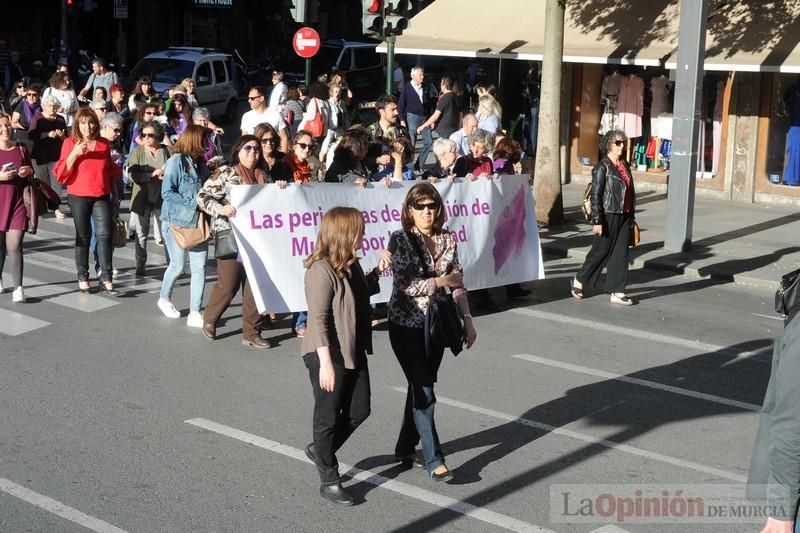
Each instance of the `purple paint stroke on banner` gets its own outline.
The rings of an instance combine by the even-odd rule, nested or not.
[[[492,250],[494,261],[494,270],[495,276],[510,259],[519,255],[523,248],[526,236],[525,221],[527,215],[525,201],[527,192],[527,188],[524,184],[511,201],[503,210],[498,219],[494,234],[495,243]]]

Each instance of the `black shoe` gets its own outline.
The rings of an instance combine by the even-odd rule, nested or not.
[[[402,464],[405,468],[412,468],[412,467],[424,469],[426,467],[424,462],[415,451],[410,454],[405,456],[399,456],[395,455],[395,459]]]
[[[322,484],[320,487],[320,495],[334,503],[342,505],[351,506],[354,504],[354,500],[344,489],[341,485],[340,480],[333,483]]]
[[[452,480],[453,476],[452,472],[448,469],[444,472],[437,475],[434,471],[430,475],[431,479],[438,482],[442,482]]]
[[[216,326],[212,324],[208,323],[204,323],[201,330],[203,335],[208,339],[214,342],[216,335]]]
[[[496,313],[501,311],[501,308],[489,297],[483,297],[478,302],[478,307],[481,311],[489,313]]]
[[[314,463],[316,464],[317,462],[317,458],[315,453],[314,444],[313,442],[308,444],[305,448],[305,453],[306,457]]]

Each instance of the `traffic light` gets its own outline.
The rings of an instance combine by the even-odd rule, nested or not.
[[[306,23],[306,0],[292,0],[290,10],[292,16],[295,21],[299,23]]]
[[[363,33],[367,35],[383,36],[383,0],[363,0],[363,6],[362,21]]]
[[[407,17],[409,10],[409,4],[407,0],[385,0],[384,11],[384,35],[400,35],[408,26],[409,21]]]

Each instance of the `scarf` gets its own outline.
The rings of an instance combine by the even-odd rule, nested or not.
[[[306,161],[301,162],[293,152],[288,152],[286,155],[284,160],[292,173],[293,182],[302,183],[308,183],[312,171],[309,163]]]
[[[30,125],[36,112],[41,109],[38,104],[31,105],[27,98],[23,102],[23,110],[25,117],[27,126]]]
[[[240,163],[236,165],[236,170],[243,184],[264,184],[266,181],[263,171],[257,168],[251,170]]]

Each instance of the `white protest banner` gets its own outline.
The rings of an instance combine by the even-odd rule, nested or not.
[[[365,237],[362,243],[361,263],[366,272],[377,264],[379,252],[387,247],[391,233],[401,228],[400,214],[406,194],[416,182],[393,183],[389,188],[380,183],[371,183],[364,187],[354,185],[317,183],[301,185],[291,184],[281,190],[275,184],[235,186],[231,192],[231,202],[238,211],[232,221],[241,257],[260,313],[306,310],[303,260],[314,251],[318,227],[325,212],[334,206],[348,206],[361,210],[365,223]],[[532,197],[527,176],[504,176],[490,180],[439,182],[435,184],[443,199],[447,216],[445,227],[453,233],[458,243],[458,256],[464,271],[466,289],[479,289],[544,278],[538,231]],[[391,294],[391,269],[381,278],[381,293],[372,297],[372,303],[387,302]]]

